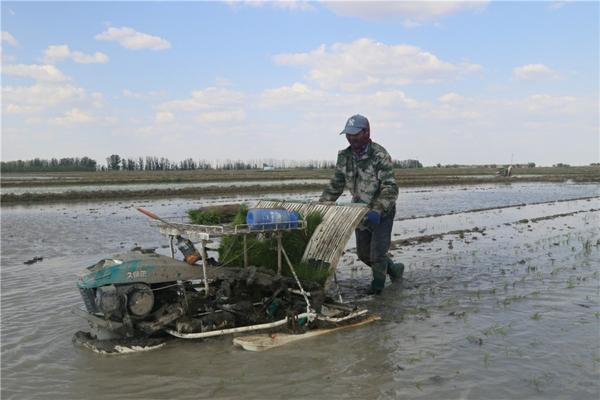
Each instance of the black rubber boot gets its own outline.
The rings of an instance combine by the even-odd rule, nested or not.
[[[390,280],[395,283],[396,282],[402,282],[404,269],[404,264],[400,263],[395,263],[392,261],[388,259],[387,272],[387,273],[390,277]]]
[[[370,289],[368,293],[371,294],[381,294],[385,284],[386,277],[386,273],[388,265],[387,260],[382,262],[372,264],[371,268],[373,274],[373,278]]]

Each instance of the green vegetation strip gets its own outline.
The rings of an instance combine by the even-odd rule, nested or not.
[[[72,191],[61,193],[44,193],[4,194],[0,195],[0,202],[3,204],[14,204],[48,202],[66,202],[89,201],[134,199],[157,198],[196,197],[226,195],[303,192],[316,191],[323,188],[323,184],[298,184],[272,185],[266,186],[257,184],[249,186],[210,187],[196,188],[168,189],[133,190],[107,191],[98,191],[80,192]]]

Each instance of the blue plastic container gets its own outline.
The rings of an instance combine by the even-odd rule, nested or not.
[[[291,212],[284,209],[258,208],[253,208],[248,210],[246,222],[250,227],[251,230],[265,230],[286,229],[297,228],[298,226],[299,215],[295,212]]]

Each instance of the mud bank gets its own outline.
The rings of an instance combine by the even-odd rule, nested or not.
[[[2,194],[0,197],[0,202],[4,205],[31,203],[70,202],[134,199],[171,198],[209,197],[216,196],[236,195],[241,193],[248,194],[273,193],[299,193],[314,191],[323,188],[323,184],[293,184],[264,186],[259,184],[248,186],[235,186],[223,187],[213,186],[196,188],[137,190],[101,191],[90,191],[84,192],[76,191],[72,191],[61,193],[26,193],[18,195],[14,194]]]

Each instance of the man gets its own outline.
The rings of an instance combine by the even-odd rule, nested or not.
[[[370,125],[367,118],[358,114],[349,118],[344,129],[340,134],[345,134],[350,146],[338,153],[335,174],[321,196],[319,201],[336,201],[347,187],[350,191],[353,203],[364,203],[369,207],[369,211],[362,223],[355,232],[358,258],[372,268],[373,278],[369,293],[380,294],[384,286],[387,273],[392,281],[401,281],[404,267],[401,263],[394,264],[387,255],[390,246],[393,223],[396,209],[395,205],[398,194],[398,190],[393,173],[391,157],[382,146],[370,140]]]

